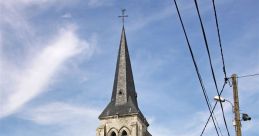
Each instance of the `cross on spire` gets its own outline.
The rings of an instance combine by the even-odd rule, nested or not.
[[[122,9],[122,15],[117,17],[122,18],[122,21],[124,27],[124,18],[129,16],[127,15],[125,15],[126,9]]]

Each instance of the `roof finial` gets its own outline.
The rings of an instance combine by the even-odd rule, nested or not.
[[[124,27],[124,18],[129,16],[127,15],[125,15],[126,9],[122,9],[121,12],[122,10],[122,15],[117,17],[122,18],[122,21]]]

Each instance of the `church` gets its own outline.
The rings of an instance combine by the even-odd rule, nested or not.
[[[144,116],[140,110],[138,106],[137,95],[135,88],[133,76],[130,59],[127,43],[125,31],[124,24],[123,25],[121,35],[119,50],[115,75],[113,87],[111,100],[99,117],[100,122],[100,126],[96,130],[96,136],[152,136],[148,131],[149,124]],[[122,17],[124,23],[124,13]]]

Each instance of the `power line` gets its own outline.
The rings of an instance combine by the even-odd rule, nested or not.
[[[212,110],[212,114],[214,115],[212,115],[215,119],[215,121],[218,127],[219,131],[221,135],[222,136],[223,136],[221,129],[219,125],[216,117],[215,116],[214,112]]]
[[[174,0],[174,3],[176,7],[179,19],[180,19],[181,25],[184,32],[184,33],[187,43],[192,59],[192,60],[194,64],[197,75],[202,89],[206,102],[206,103],[211,114],[213,114],[211,110],[211,106],[210,105],[208,96],[206,92],[206,90],[202,81],[202,80],[197,64],[195,60],[194,56],[189,40],[184,26],[180,13],[176,0]],[[219,131],[218,133],[217,127],[215,123],[215,122],[214,118],[216,118],[212,116],[213,123],[218,136],[219,136]]]
[[[214,70],[212,64],[212,62],[209,49],[207,40],[206,35],[202,21],[201,16],[200,14],[198,5],[197,0],[194,0],[196,9],[198,14],[200,23],[202,30],[203,37],[205,42],[207,52],[209,59],[210,66],[213,77],[213,79],[216,89],[218,96],[220,96],[220,95],[217,84],[215,75]],[[224,111],[222,104],[222,102],[220,102],[221,109],[224,121],[225,126],[228,133],[228,136],[230,136],[229,130],[227,125]]]
[[[240,76],[237,77],[239,78],[243,78],[248,77],[259,76],[259,73],[255,74],[252,74]]]
[[[218,22],[217,12],[215,4],[215,0],[212,0],[213,5],[214,13],[216,24],[217,29],[218,39],[219,44],[221,53],[221,57],[223,65],[223,71],[225,78],[225,83],[227,81],[227,77],[225,63],[224,58],[222,45],[220,32]]]
[[[210,120],[210,119],[213,115],[211,113],[201,133],[200,136],[202,136]],[[226,84],[228,83],[226,82],[225,81],[221,90],[220,95],[221,95],[224,89]],[[218,102],[219,101],[216,101],[213,107],[212,112],[213,114],[214,112],[215,108]]]

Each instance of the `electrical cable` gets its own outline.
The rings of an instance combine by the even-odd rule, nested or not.
[[[202,136],[209,122],[211,117],[212,117],[212,115],[211,113],[201,133],[200,136]],[[225,81],[221,90],[220,95],[221,95],[224,89],[226,84],[228,83],[226,82]],[[213,107],[212,112],[213,114],[215,109],[215,108],[218,102],[219,101],[216,101]]]
[[[213,79],[216,89],[218,95],[220,98],[219,90],[217,84],[215,75],[214,70],[212,64],[212,62],[209,49],[207,40],[206,35],[202,21],[201,16],[199,11],[199,7],[197,1],[198,0],[194,0],[196,9],[198,14],[200,23],[202,30],[203,37],[205,42],[207,52],[209,59],[210,66],[213,78]],[[224,111],[222,104],[222,102],[220,102],[221,109],[224,121],[225,126],[228,133],[228,136],[230,136],[229,130],[227,125]]]
[[[236,78],[243,78],[248,77],[259,76],[259,72],[258,74],[253,74],[247,75],[239,76]]]
[[[221,53],[221,57],[223,65],[223,71],[225,78],[225,83],[227,81],[227,77],[225,63],[224,58],[222,45],[220,32],[219,28],[218,19],[216,7],[215,2],[215,0],[212,0],[213,5],[214,13],[216,24],[217,29],[218,39],[219,44]]]
[[[194,56],[189,40],[184,26],[180,13],[176,0],[174,0],[174,3],[176,7],[179,19],[180,19],[181,25],[184,32],[184,33],[187,43],[192,59],[192,60],[194,64],[197,75],[202,89],[206,102],[206,103],[211,114],[213,114],[211,110],[211,108],[208,97],[206,91],[205,87],[204,87],[200,73],[196,62]],[[212,117],[213,123],[218,136],[219,136],[219,133],[216,126],[215,121],[213,115]]]
[[[219,132],[221,135],[222,136],[223,136],[221,129],[218,123],[217,118],[216,118],[214,113],[212,112],[213,115],[212,115],[215,119],[215,121],[219,130]]]
[[[209,122],[212,115],[211,113],[201,133],[201,136],[203,134]],[[238,78],[243,78],[255,76],[259,76],[259,72],[258,74],[253,74],[241,76],[236,77]],[[227,83],[228,82],[225,82],[221,90],[220,95],[221,95],[224,89],[224,88]],[[212,112],[214,112],[216,106],[218,102],[219,101],[216,101],[213,107]],[[227,79],[228,81],[228,78]]]

